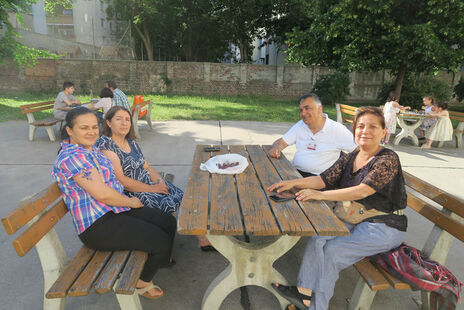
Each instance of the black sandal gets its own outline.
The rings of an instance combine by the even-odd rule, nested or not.
[[[304,301],[307,300],[307,301],[311,301],[312,296],[306,295],[299,292],[296,286],[287,286],[279,284],[280,285],[276,286],[276,283],[272,283],[271,285],[278,294],[289,301],[299,309],[304,310],[308,308],[308,306],[304,305]],[[288,305],[286,309],[290,309]]]

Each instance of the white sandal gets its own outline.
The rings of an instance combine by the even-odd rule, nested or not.
[[[149,299],[157,299],[164,296],[165,293],[164,292],[160,287],[152,283],[152,284],[142,288],[136,288],[135,292],[137,293],[137,294]],[[160,291],[162,293],[159,295],[153,296],[149,294],[145,294],[149,291],[154,288]]]

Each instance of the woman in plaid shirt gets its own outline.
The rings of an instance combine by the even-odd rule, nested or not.
[[[170,263],[171,252],[176,228],[175,218],[157,209],[143,207],[139,199],[135,197],[129,198],[123,194],[123,186],[116,178],[112,164],[94,145],[99,135],[97,118],[93,112],[83,107],[78,107],[69,112],[66,117],[66,124],[63,131],[63,141],[57,158],[53,168],[52,175],[58,183],[65,202],[72,216],[74,225],[80,239],[86,246],[93,249],[105,251],[126,250],[139,250],[148,252],[148,257],[137,285],[137,292],[144,297],[155,299],[164,295],[164,291],[151,282],[158,268],[167,267]]]

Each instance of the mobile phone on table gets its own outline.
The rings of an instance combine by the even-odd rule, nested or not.
[[[212,147],[204,147],[203,151],[204,150],[206,152],[215,152],[220,151],[220,147],[216,146]]]
[[[269,198],[276,202],[282,202],[292,200],[296,198],[296,195],[290,192],[286,191],[278,193],[277,192],[273,192],[272,195],[269,196]]]

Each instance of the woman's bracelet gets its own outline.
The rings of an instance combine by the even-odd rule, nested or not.
[[[160,176],[154,183],[153,185],[155,185],[159,184],[162,179]]]

